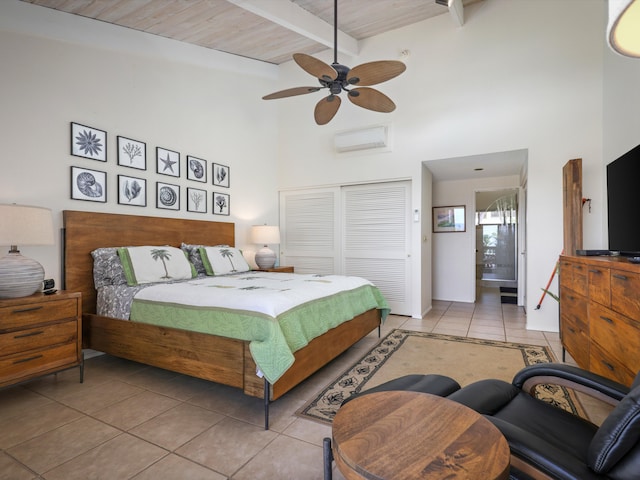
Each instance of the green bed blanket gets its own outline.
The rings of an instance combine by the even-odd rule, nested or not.
[[[363,278],[331,275],[326,276],[262,272],[248,272],[241,274],[202,278],[180,283],[154,285],[139,292],[133,300],[130,320],[250,341],[250,351],[258,368],[270,383],[275,383],[294,362],[293,353],[306,345],[313,339],[362,313],[374,308],[380,310],[382,319],[386,318],[389,308],[378,288]]]

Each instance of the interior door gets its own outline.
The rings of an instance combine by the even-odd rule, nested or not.
[[[518,250],[520,254],[518,260],[518,305],[522,306],[526,309],[526,303],[527,299],[526,294],[527,287],[526,280],[527,257],[526,252],[527,248],[526,241],[526,223],[527,205],[526,201],[527,197],[526,192],[526,182],[519,190],[518,202],[519,206],[518,213]]]
[[[340,216],[340,187],[330,188],[299,191],[281,192],[280,199],[280,225],[281,229],[280,260],[281,264],[294,266],[296,273],[306,273],[333,274],[340,273],[340,242],[341,234],[338,220]]]
[[[343,207],[342,224],[343,237],[342,246],[342,270],[344,274],[358,276],[369,279],[381,290],[394,314],[403,315],[411,315],[410,262],[410,234],[411,222],[410,199],[410,181],[348,186],[342,188],[342,203]]]

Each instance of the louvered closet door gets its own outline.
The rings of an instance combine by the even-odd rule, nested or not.
[[[281,226],[281,264],[294,266],[296,273],[312,273],[329,274],[340,273],[339,251],[340,247],[339,216],[339,195],[340,189],[338,187],[327,189],[309,190],[301,192],[281,192],[281,208],[280,212]]]
[[[343,274],[363,277],[368,279],[378,286],[389,304],[393,313],[401,315],[410,315],[410,243],[410,182],[390,182],[386,183],[343,187],[342,192],[343,215],[342,270]]]

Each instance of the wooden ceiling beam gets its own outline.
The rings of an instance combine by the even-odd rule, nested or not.
[[[268,2],[261,0],[227,0],[228,2],[269,20],[281,26],[326,46],[333,50],[334,46],[334,35],[333,26],[318,18],[289,0],[272,0]],[[357,56],[359,52],[359,45],[356,39],[338,30],[338,51],[349,56]]]

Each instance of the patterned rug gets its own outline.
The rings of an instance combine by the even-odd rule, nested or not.
[[[301,417],[330,424],[342,402],[347,398],[362,391],[403,375],[435,373],[446,375],[456,380],[462,386],[484,378],[497,378],[510,382],[516,372],[525,366],[556,361],[550,349],[542,346],[485,340],[396,329],[389,334],[357,362],[326,387],[310,402],[296,413]],[[550,385],[539,385],[536,391],[537,397],[577,414],[584,415],[584,411],[574,393],[562,387]]]

